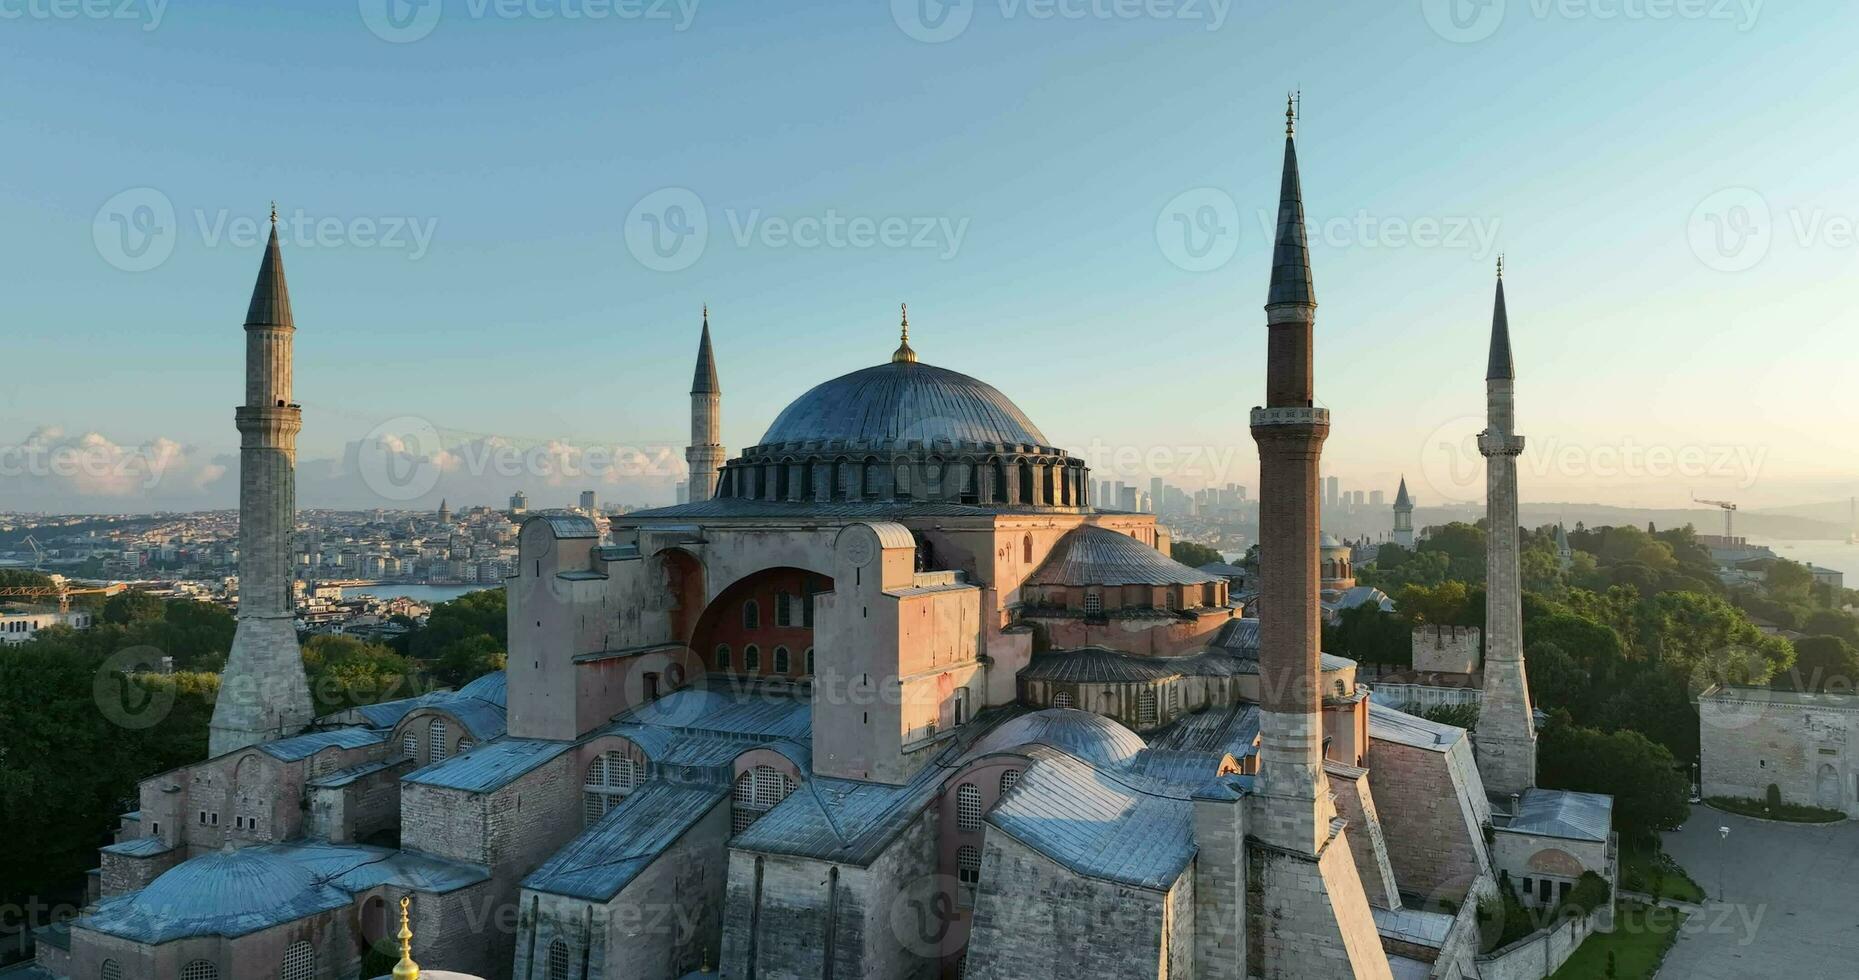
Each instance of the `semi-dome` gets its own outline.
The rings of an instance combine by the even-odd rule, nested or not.
[[[1015,404],[993,386],[962,373],[913,361],[893,361],[846,374],[813,387],[780,413],[761,440],[762,449],[831,442],[869,447],[940,444],[991,449],[1050,448],[1045,436]]]
[[[141,891],[101,902],[95,912],[81,921],[86,928],[152,944],[194,936],[239,936],[349,904],[348,894],[327,885],[302,864],[261,846],[218,852],[191,859],[160,875]]]

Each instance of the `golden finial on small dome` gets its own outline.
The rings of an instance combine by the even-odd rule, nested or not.
[[[401,959],[394,967],[391,975],[394,980],[418,980],[421,971],[411,956],[411,942],[413,934],[410,928],[410,897],[402,897],[400,901],[401,913],[401,925],[397,935],[401,948]]]
[[[917,363],[917,355],[908,342],[908,317],[907,304],[900,304],[902,313],[900,346],[894,353],[892,359],[893,363]]]

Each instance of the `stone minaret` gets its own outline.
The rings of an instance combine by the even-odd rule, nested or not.
[[[1222,978],[1243,975],[1278,980],[1391,980],[1390,966],[1380,944],[1363,885],[1324,770],[1320,643],[1319,463],[1330,420],[1328,411],[1314,405],[1313,360],[1314,299],[1293,129],[1295,110],[1288,106],[1285,158],[1268,302],[1267,403],[1251,412],[1251,430],[1259,449],[1261,472],[1261,687],[1260,766],[1246,820],[1247,849],[1244,894],[1247,940],[1241,964],[1214,957],[1203,975]]]
[[[1313,855],[1329,834],[1329,796],[1324,787],[1319,679],[1319,460],[1329,429],[1329,411],[1314,406],[1313,355],[1314,299],[1291,111],[1287,109],[1287,137],[1268,303],[1267,402],[1251,413],[1251,431],[1259,448],[1261,471],[1261,606],[1269,612],[1261,618],[1261,792],[1268,802],[1266,822],[1255,835],[1278,847]]]
[[[246,317],[246,402],[235,410],[236,425],[241,434],[240,474],[239,601],[236,632],[210,725],[210,754],[215,756],[300,731],[312,721],[312,705],[293,621],[291,539],[295,523],[294,444],[301,427],[301,410],[291,399],[294,326],[273,211],[271,232]]]
[[[690,471],[688,499],[693,504],[713,497],[718,473],[726,460],[720,434],[720,387],[712,349],[706,304],[703,313],[703,325],[691,393],[691,442],[686,453]]]
[[[1413,513],[1414,509],[1403,475],[1393,506],[1394,519],[1392,539],[1394,543],[1410,549],[1414,547],[1415,539],[1413,524]]]
[[[1514,396],[1515,379],[1500,258],[1487,375],[1488,426],[1479,436],[1480,453],[1487,458],[1487,616],[1483,678],[1483,699],[1475,741],[1478,766],[1486,791],[1498,795],[1517,793],[1534,785],[1536,769],[1536,735],[1522,649],[1517,461],[1525,442],[1515,431]]]

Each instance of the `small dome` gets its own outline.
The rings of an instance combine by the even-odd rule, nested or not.
[[[947,442],[957,446],[1050,446],[1045,437],[1018,407],[993,386],[957,372],[909,360],[898,360],[846,374],[823,383],[803,394],[779,414],[761,440],[762,447],[832,441],[873,446]]]
[[[1004,724],[983,738],[975,747],[975,755],[1008,751],[1027,744],[1043,744],[1107,768],[1126,768],[1148,746],[1139,735],[1111,719],[1088,711],[1060,708],[1051,708],[1018,717]]]
[[[1029,585],[1099,586],[1147,585],[1153,586],[1210,584],[1220,581],[1217,577],[1186,566],[1128,534],[1093,525],[1083,525],[1065,534],[1044,564],[1025,581]]]
[[[507,674],[503,671],[496,671],[475,679],[458,690],[459,696],[476,698],[500,706],[505,706],[507,702]]]

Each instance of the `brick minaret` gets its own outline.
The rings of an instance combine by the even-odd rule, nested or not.
[[[1413,516],[1414,507],[1403,475],[1393,506],[1394,519],[1392,539],[1394,543],[1410,549],[1416,545],[1413,524]]]
[[[691,394],[691,442],[686,451],[690,472],[689,501],[693,503],[710,499],[713,495],[718,472],[725,462],[725,454],[720,435],[720,390],[709,330],[706,304],[703,314],[703,325]]]
[[[1478,766],[1486,791],[1503,797],[1534,786],[1536,767],[1536,736],[1522,650],[1519,554],[1517,458],[1524,448],[1524,438],[1515,434],[1514,391],[1515,380],[1500,257],[1487,377],[1488,426],[1479,437],[1479,447],[1487,462],[1487,614],[1482,705],[1475,741]]]
[[[1267,403],[1251,411],[1251,430],[1260,454],[1261,545],[1261,689],[1262,703],[1260,792],[1266,800],[1265,823],[1254,835],[1271,844],[1297,853],[1314,854],[1328,837],[1332,810],[1323,776],[1319,643],[1319,460],[1329,429],[1329,411],[1314,406],[1313,355],[1314,298],[1291,112],[1288,108],[1284,166],[1268,302]]]
[[[241,438],[240,471],[239,602],[235,636],[210,725],[210,754],[214,756],[300,731],[312,721],[312,706],[293,621],[291,537],[294,529],[294,465],[296,436],[301,427],[301,409],[291,401],[294,326],[273,210],[271,232],[246,317],[246,398],[234,415]]]

